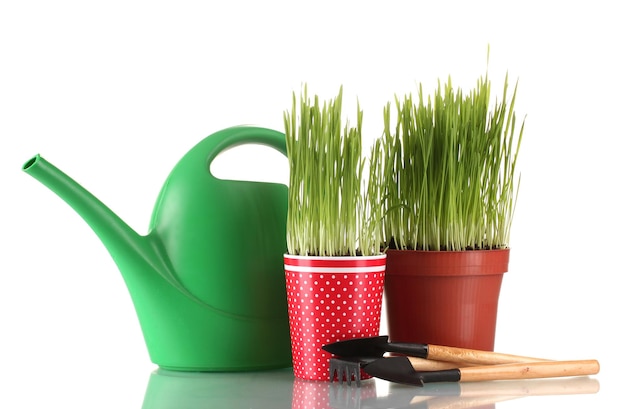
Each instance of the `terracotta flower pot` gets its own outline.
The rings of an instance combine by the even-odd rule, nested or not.
[[[509,249],[497,250],[443,251],[388,250],[385,284],[385,303],[390,341],[399,342],[410,342],[434,344],[493,351],[494,347],[499,296],[503,275],[508,269]]]

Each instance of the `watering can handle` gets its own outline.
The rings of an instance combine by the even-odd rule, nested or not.
[[[210,166],[214,159],[224,150],[248,143],[265,145],[276,149],[287,157],[287,151],[285,134],[268,128],[244,125],[239,125],[220,130],[205,138],[188,151],[184,157],[179,161],[170,174],[158,196],[150,223],[150,231],[157,225],[157,211],[160,207],[163,199],[172,181],[181,180],[181,184],[191,184],[195,186],[200,186],[204,183],[211,183],[216,180],[210,171]],[[198,166],[203,166],[206,172],[198,172]],[[191,179],[196,179],[194,183]]]
[[[224,150],[248,143],[265,145],[274,148],[285,155],[287,154],[286,147],[285,135],[278,131],[267,128],[241,125],[223,129],[214,134],[206,141],[210,144],[206,147],[208,152],[207,161],[207,165],[210,165],[215,158]]]

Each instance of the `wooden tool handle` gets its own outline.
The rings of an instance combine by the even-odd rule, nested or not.
[[[547,362],[550,360],[501,353],[445,346],[433,345],[428,345],[428,354],[427,358],[435,360],[453,362],[462,362],[466,365],[493,365],[530,362]]]
[[[599,373],[599,362],[596,360],[579,360],[577,361],[557,361],[537,362],[483,366],[468,367],[459,369],[461,382],[475,381],[496,380],[524,379],[575,376],[591,375]]]
[[[454,369],[458,368],[462,366],[468,366],[463,363],[451,362],[440,361],[415,357],[407,357],[413,368],[417,371],[434,371],[450,369]]]
[[[459,391],[459,396],[483,396],[487,395],[508,396],[535,396],[558,395],[595,394],[600,390],[600,385],[598,380],[592,377],[584,376],[576,376],[572,377],[545,379],[532,379],[508,380],[505,382],[467,382],[460,384]]]

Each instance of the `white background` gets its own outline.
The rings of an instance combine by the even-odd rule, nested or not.
[[[8,1],[0,3],[0,230],[2,237],[0,299],[0,363],[3,369],[2,396],[16,408],[56,402],[66,407],[140,407],[151,364],[123,281],[108,253],[85,223],[59,198],[21,170],[22,164],[37,152],[81,183],[142,234],[146,231],[156,196],[169,171],[183,154],[205,136],[231,125],[250,124],[283,130],[282,114],[291,104],[291,94],[307,81],[311,92],[330,99],[343,84],[346,117],[353,119],[357,97],[364,111],[368,142],[382,133],[382,106],[397,95],[414,92],[420,81],[428,92],[450,74],[456,86],[471,87],[487,67],[487,47],[491,49],[489,68],[494,96],[499,94],[505,73],[519,83],[516,113],[527,120],[521,157],[522,185],[513,227],[511,262],[502,287],[496,351],[558,359],[600,359],[600,396],[556,399],[552,403],[597,407],[619,393],[624,357],[624,235],[625,41],[624,12],[617,1],[402,1],[368,2],[346,1],[232,1],[228,2],[156,1]],[[284,180],[287,164],[275,158],[257,163],[250,157],[229,160],[255,172],[267,167]],[[530,400],[501,403],[497,407],[520,407]]]

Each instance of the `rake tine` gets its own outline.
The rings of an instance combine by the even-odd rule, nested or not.
[[[337,373],[337,377],[339,384],[343,384],[345,373],[345,368],[341,365],[339,365],[338,368]]]
[[[358,363],[357,362],[356,366],[352,366],[348,367],[353,371],[348,373],[347,377],[348,381],[348,386],[349,384],[350,386],[353,375],[356,382],[358,388],[359,387],[361,386],[360,368],[360,364]]]
[[[337,377],[338,382],[342,382],[342,380],[340,376],[340,367],[336,359],[331,358],[329,362],[330,362],[330,382],[333,383],[336,375]]]
[[[347,384],[349,385],[351,384],[351,380],[348,375],[348,370],[347,372],[346,367],[342,362],[338,361],[337,363],[338,367],[338,373],[337,377],[339,385],[343,384],[345,378]]]

